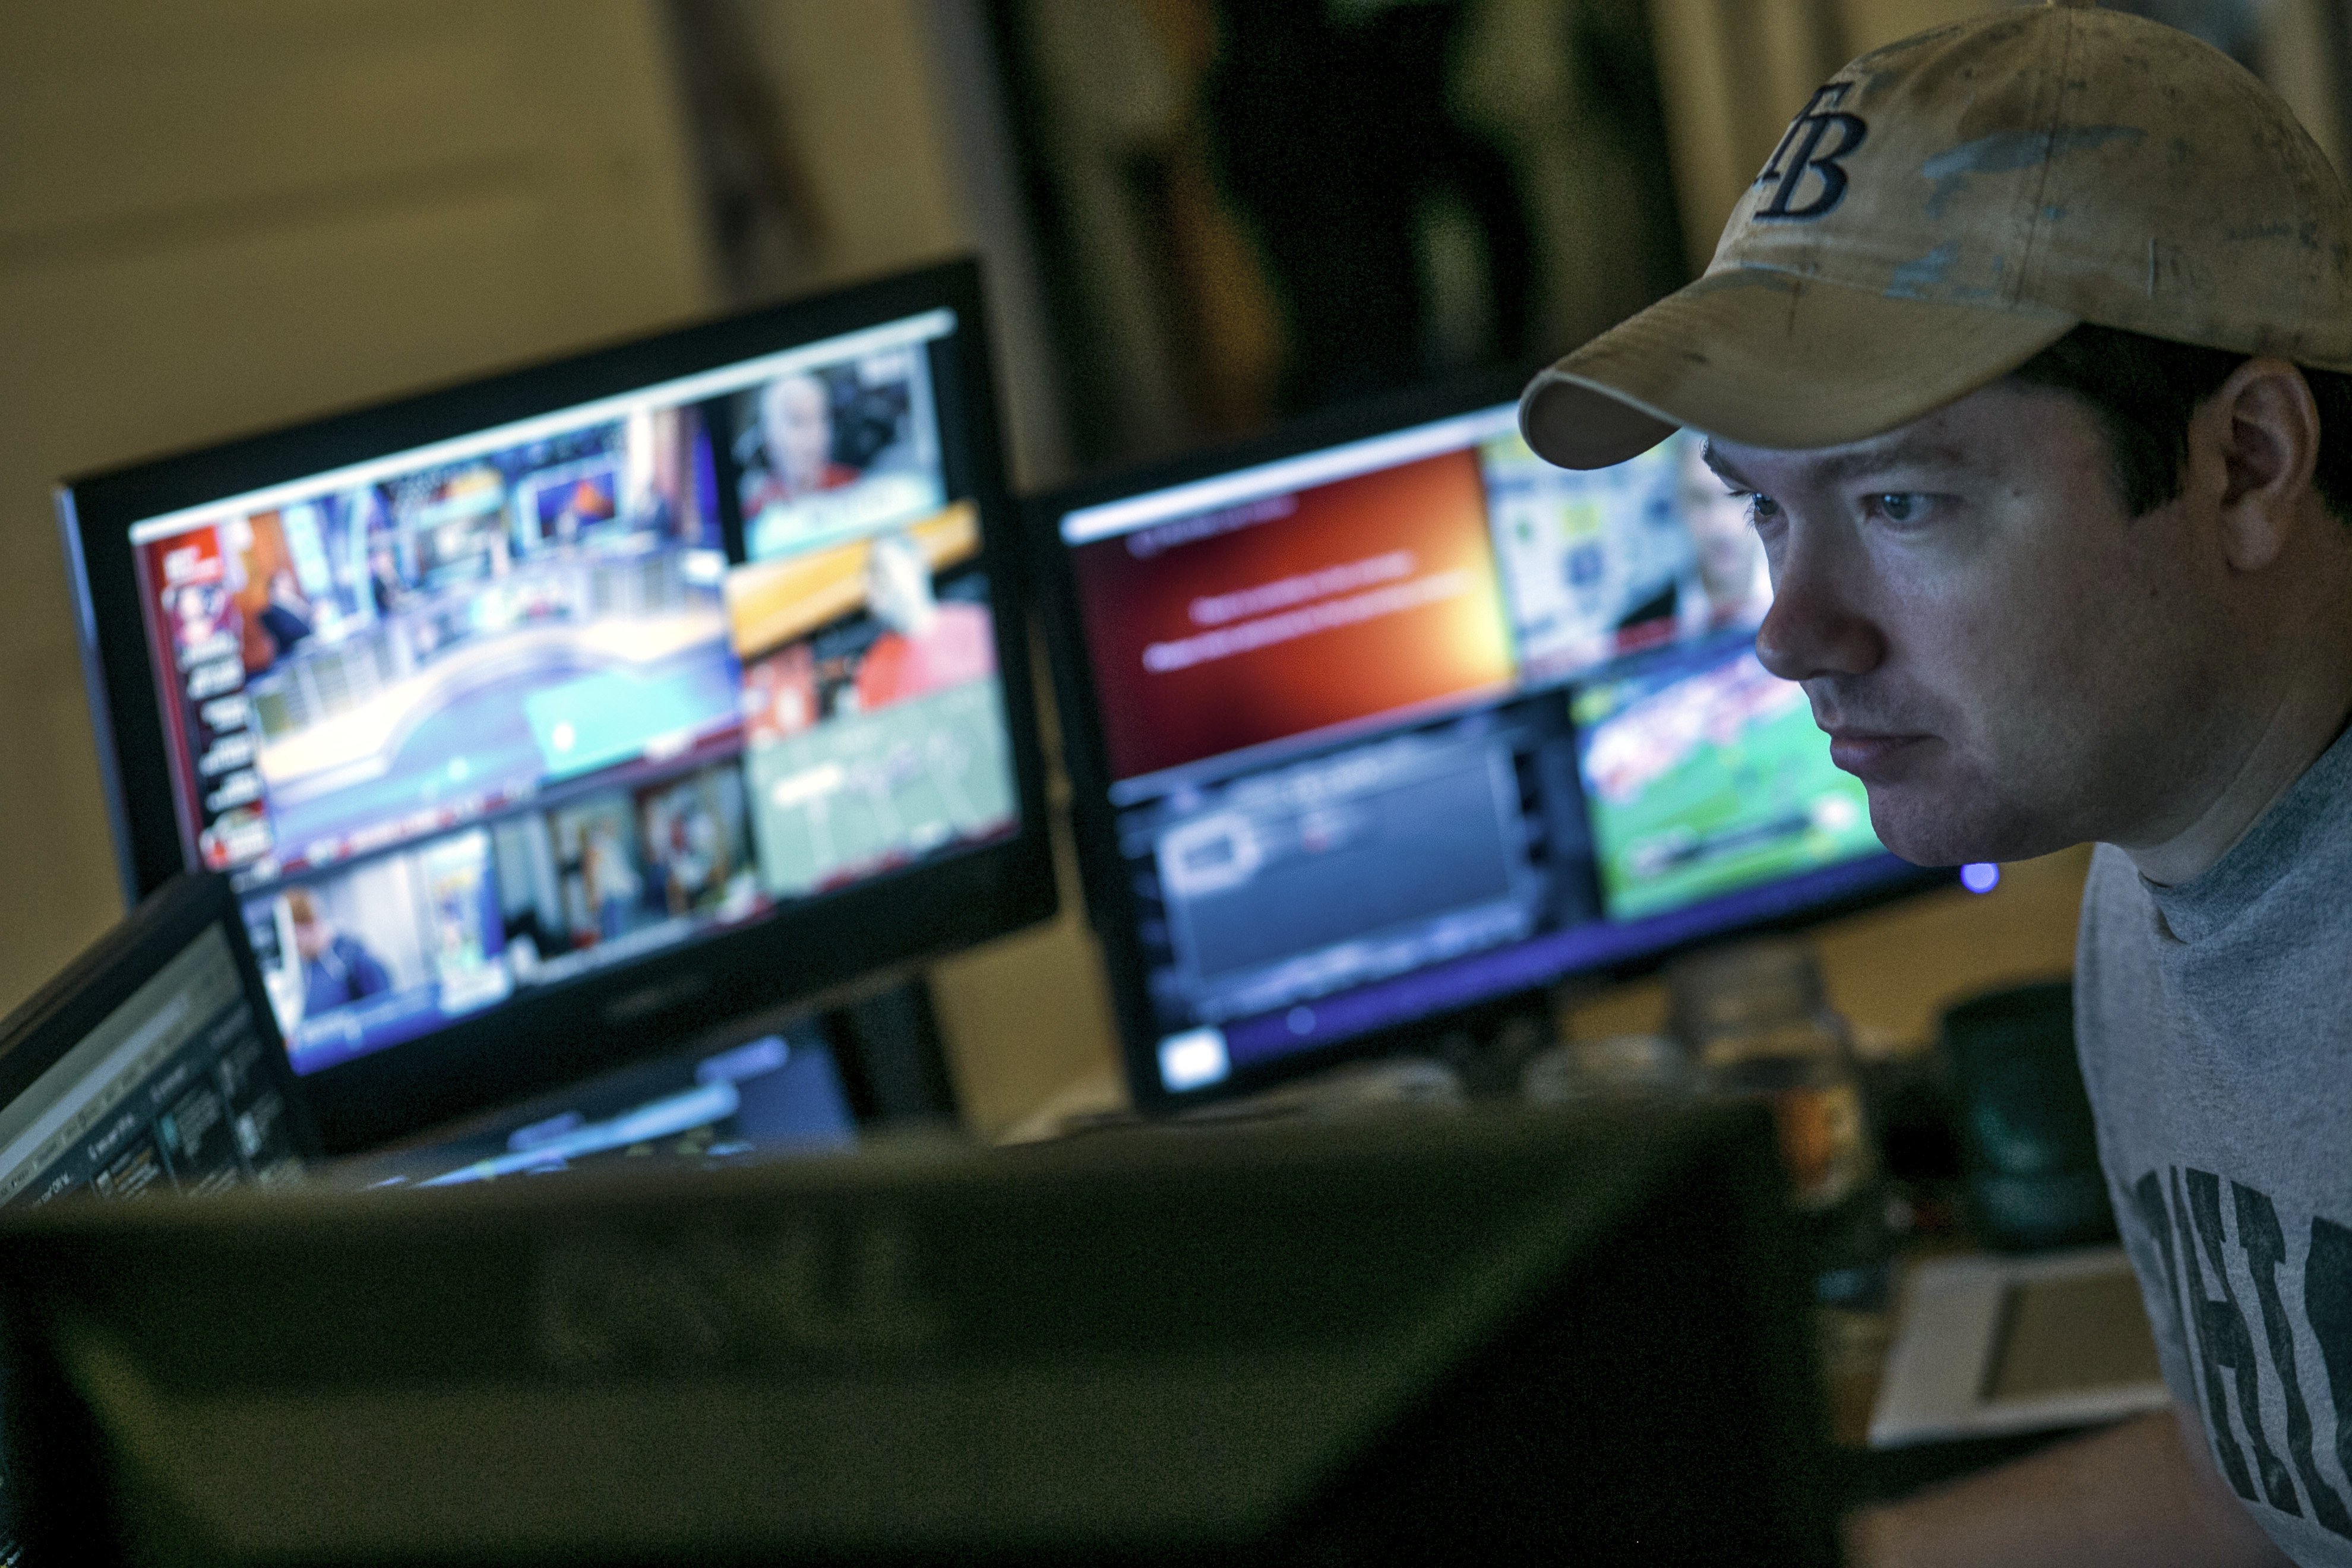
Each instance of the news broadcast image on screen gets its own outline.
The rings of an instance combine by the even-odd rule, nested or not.
[[[745,773],[757,821],[761,873],[775,893],[809,892],[869,873],[944,844],[989,836],[1011,825],[1016,811],[984,578],[967,566],[980,548],[974,510],[961,503],[926,521],[741,568],[730,576],[727,591],[734,647],[744,661]]]
[[[542,987],[1019,826],[976,506],[951,491],[933,396],[933,359],[956,317],[936,311],[136,523],[131,535],[184,835],[195,862],[232,874],[297,1070],[309,1072],[378,1050]]]
[[[810,365],[738,395],[735,405],[740,503],[750,558],[758,561],[865,537],[879,528],[908,524],[939,511],[947,503],[927,359],[919,352],[902,349]]]
[[[1571,473],[1534,458],[1507,405],[1067,511],[1059,521],[1092,679],[1119,858],[1126,864],[1162,1086],[1171,1093],[1210,1086],[1255,1064],[1769,916],[1893,865],[1872,832],[1863,787],[1834,768],[1801,689],[1765,672],[1752,646],[1771,593],[1759,541],[1686,435],[1606,471]]]

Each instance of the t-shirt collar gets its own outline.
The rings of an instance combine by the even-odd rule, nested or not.
[[[2212,867],[2187,882],[2167,886],[2141,879],[2172,935],[2182,942],[2196,942],[2222,931],[2295,865],[2325,834],[2342,829],[2340,803],[2352,795],[2352,728],[2347,728],[2271,805],[2250,830]]]

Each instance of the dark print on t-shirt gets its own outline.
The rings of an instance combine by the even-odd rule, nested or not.
[[[2314,1521],[2337,1535],[2352,1540],[2352,1516],[2344,1495],[2320,1470],[2314,1453],[2314,1403],[2330,1412],[2338,1473],[2352,1477],[2352,1229],[2315,1215],[2311,1220],[2299,1294],[2281,1288],[2281,1274],[2291,1270],[2287,1235],[2269,1194],[2194,1168],[2174,1167],[2142,1174],[2131,1188],[2133,1219],[2161,1259],[2163,1279],[2181,1331],[2215,1458],[2225,1479],[2242,1499]],[[2282,1404],[2286,1453],[2276,1452],[2263,1406],[2266,1384]],[[2232,1282],[2229,1253],[2238,1252],[2256,1299],[2243,1301]],[[2316,1345],[2320,1368],[2298,1365],[2298,1337]],[[2305,1373],[2315,1373],[2320,1385],[2305,1389]]]

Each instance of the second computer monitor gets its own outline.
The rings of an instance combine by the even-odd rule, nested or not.
[[[1618,468],[1581,474],[1545,465],[1518,438],[1514,404],[1487,399],[1415,418],[1392,407],[1338,417],[1251,451],[1086,486],[1034,509],[1037,551],[1055,584],[1067,741],[1089,904],[1105,938],[1134,1089],[1149,1103],[1233,1090],[1577,973],[1626,970],[1710,936],[1823,912],[1944,878],[1896,860],[1874,836],[1864,785],[1835,768],[1801,689],[1763,669],[1753,639],[1772,592],[1757,535],[1685,435]]]

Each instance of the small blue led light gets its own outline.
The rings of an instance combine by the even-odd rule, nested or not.
[[[1971,863],[1961,867],[1959,874],[1961,884],[1970,892],[1978,894],[1990,893],[1998,885],[2000,878],[2000,868],[1995,863]]]

